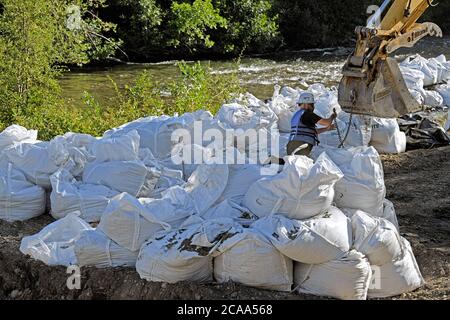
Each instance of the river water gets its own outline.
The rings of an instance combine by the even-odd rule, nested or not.
[[[249,57],[242,59],[239,66],[239,76],[241,84],[245,89],[259,98],[264,99],[271,97],[273,92],[273,88],[275,84],[304,88],[311,84],[318,82],[323,83],[327,86],[333,86],[338,85],[341,75],[341,69],[351,49],[347,48],[329,48],[298,51],[269,56]],[[61,77],[60,81],[65,99],[72,105],[79,105],[84,91],[89,92],[101,102],[106,103],[114,96],[113,86],[108,77],[110,77],[121,87],[132,82],[143,70],[149,70],[153,75],[155,79],[161,82],[176,80],[179,75],[175,60],[157,63],[145,64],[127,64],[104,68],[88,69],[80,69],[66,73]],[[450,60],[450,37],[442,39],[429,38],[422,40],[414,49],[402,49],[397,52],[396,57],[400,62],[410,54],[418,53],[427,58],[443,54]],[[201,61],[205,64],[209,64],[215,74],[224,74],[232,72],[236,67],[236,63],[232,61]]]

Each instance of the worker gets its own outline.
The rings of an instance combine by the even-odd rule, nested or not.
[[[324,119],[314,113],[315,106],[314,95],[308,92],[304,92],[300,96],[297,102],[300,109],[294,115],[291,122],[291,133],[289,141],[287,145],[287,155],[297,155],[310,156],[313,147],[319,144],[318,134],[335,129],[333,122],[337,116],[334,109],[331,118]],[[317,124],[325,127],[320,129],[315,128]]]

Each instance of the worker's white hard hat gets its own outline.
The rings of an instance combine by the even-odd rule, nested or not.
[[[314,104],[315,102],[314,96],[312,93],[308,92],[305,92],[301,93],[298,99],[297,103],[300,104]]]

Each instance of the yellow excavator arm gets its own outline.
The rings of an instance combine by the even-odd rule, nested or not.
[[[432,0],[385,0],[380,8],[369,21],[367,27],[357,27],[355,31],[357,38],[356,48],[345,64],[342,72],[343,77],[339,86],[339,102],[344,111],[359,114],[388,118],[392,118],[420,110],[422,108],[411,95],[406,85],[396,61],[388,55],[402,47],[412,47],[421,39],[428,35],[442,37],[442,31],[436,24],[428,22],[418,24],[417,21],[430,6],[434,6]]]

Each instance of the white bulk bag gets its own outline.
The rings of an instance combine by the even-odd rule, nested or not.
[[[258,217],[250,212],[247,208],[245,208],[230,200],[225,200],[211,208],[202,215],[200,216],[205,220],[211,220],[224,218],[228,218],[232,219],[241,224],[246,225],[250,225],[254,221],[258,219]]]
[[[14,144],[15,143],[23,141],[37,141],[37,130],[29,130],[19,125],[12,125],[4,129],[0,134],[0,152],[5,148]]]
[[[146,182],[155,183],[157,182],[148,177],[149,171],[143,163],[139,161],[120,161],[100,162],[94,161],[86,165],[83,175],[83,182],[87,184],[92,184],[103,185],[118,191],[121,192],[126,192],[136,197],[145,186]],[[148,189],[152,189],[150,185]]]
[[[404,65],[400,64],[400,70],[405,81],[406,85],[409,90],[411,90],[421,93],[424,89],[424,83],[425,75],[422,71],[414,69]]]
[[[444,102],[444,101],[443,97],[439,94],[439,92],[428,90],[424,90],[424,104],[428,106],[435,107],[439,107],[443,106]]]
[[[442,96],[444,105],[450,107],[450,85],[446,84],[448,85],[440,85],[435,88],[436,91]]]
[[[352,229],[348,218],[337,208],[331,207],[328,212],[317,216],[308,220],[291,220],[279,215],[275,215],[263,218],[255,222],[251,227],[260,231],[265,235],[280,252],[295,261],[310,264],[318,264],[341,258],[350,250],[352,242]]]
[[[330,147],[324,148],[318,147],[314,149],[313,156],[315,158],[325,152],[332,161],[337,165],[345,176],[335,184],[335,198],[336,206],[340,208],[345,208],[358,209],[376,216],[381,216],[383,211],[383,202],[386,194],[386,190],[384,182],[384,174],[383,167],[378,152],[372,147],[365,147],[345,149],[332,148]]]
[[[411,95],[417,102],[420,106],[424,105],[424,101],[425,101],[423,94],[424,90],[422,89],[421,91],[413,90],[409,89],[409,91]]]
[[[229,174],[227,183],[225,188],[222,194],[216,203],[220,203],[226,200],[230,200],[236,203],[241,203],[247,191],[251,185],[263,177],[262,174],[262,167],[257,165],[229,165]]]
[[[273,96],[269,104],[269,108],[275,113],[278,118],[278,127],[280,132],[287,133],[291,133],[291,121],[294,114],[297,109],[297,105],[295,102],[290,105],[288,103],[292,102],[284,96],[280,94],[280,87],[276,85]],[[296,92],[293,88],[292,90]]]
[[[216,203],[223,193],[227,185],[229,174],[229,170],[227,165],[213,164],[201,164],[194,172],[189,179],[185,187],[185,189],[192,199],[198,214],[202,214]]]
[[[419,55],[414,55],[416,56],[411,56],[406,59],[400,64],[401,66],[420,71],[424,74],[424,86],[430,86],[434,84],[438,83],[438,69],[436,65],[430,64],[428,60],[424,58]]]
[[[386,199],[383,202],[383,212],[380,218],[383,218],[389,221],[390,222],[399,230],[399,225],[396,213],[394,204],[390,201]]]
[[[221,107],[217,114],[217,118],[226,128],[235,129],[240,129],[244,131],[251,129],[252,130],[258,130],[264,128],[276,127],[277,118],[274,112],[267,106],[263,107],[259,106],[253,108],[244,106],[238,103],[234,103],[230,104],[226,104]]]
[[[170,136],[165,135],[164,137],[160,133],[163,129],[165,123],[169,121],[170,117],[166,116],[157,117],[153,116],[145,118],[141,118],[105,132],[104,137],[115,137],[123,135],[131,131],[136,130],[140,137],[140,148],[149,148],[157,158],[166,158],[170,153],[171,145],[170,140]]]
[[[176,231],[170,232],[163,235],[157,235],[145,243],[141,248],[136,265],[136,269],[141,278],[151,281],[173,283],[185,281],[194,282],[212,282],[213,266],[213,258],[214,252],[218,244],[224,239],[236,232],[233,228],[233,221],[228,219],[206,221],[202,223],[188,226]]]
[[[406,137],[405,133],[401,132],[398,123],[396,119],[391,119],[377,118],[373,117],[372,120],[372,134],[371,138],[370,145],[374,147],[379,153],[396,154],[402,153],[406,151]]]
[[[46,195],[44,189],[29,182],[26,178],[23,173],[13,167],[12,163],[2,163],[0,166],[0,219],[8,222],[23,221],[34,218],[44,213],[46,209]]]
[[[263,289],[281,291],[291,291],[293,280],[293,264],[292,260],[283,255],[271,244],[269,240],[258,231],[254,229],[245,229],[241,232],[236,234],[222,243],[218,249],[222,254],[218,255],[214,260],[214,277],[219,283],[223,283],[231,281],[243,284],[249,286]]]
[[[402,238],[402,243],[403,255],[396,259],[386,264],[375,269],[373,274],[374,280],[369,290],[368,295],[371,298],[383,298],[390,297],[413,291],[420,287],[424,284],[424,280],[422,276],[410,245],[406,239]]]
[[[51,188],[50,176],[60,168],[52,157],[49,151],[50,142],[20,142],[8,148],[3,151],[9,161],[14,164],[14,166],[24,173],[29,181],[44,188]]]
[[[74,249],[77,259],[79,267],[90,266],[94,266],[98,268],[119,267],[135,267],[138,254],[138,252],[133,252],[122,247],[107,237],[105,234],[98,230],[86,230],[81,233],[80,237],[75,241]]]
[[[342,178],[342,173],[336,165],[324,154],[314,164],[311,159],[301,156],[289,156],[285,158],[285,164],[282,172],[274,176],[263,178],[252,185],[246,194],[242,204],[259,217],[263,217],[276,213],[281,214],[293,219],[306,219],[327,211],[330,206],[334,196],[334,186],[337,181]]]
[[[390,262],[402,255],[402,248],[401,237],[396,227],[386,219],[379,218],[370,216],[364,212],[357,210],[351,218],[354,238],[353,248],[365,255],[371,264],[380,266]]]
[[[352,250],[344,257],[340,259],[327,262],[322,264],[312,265],[296,263],[294,269],[294,281],[299,293],[313,294],[319,296],[326,296],[346,300],[366,300],[367,294],[371,280],[371,270],[370,265],[366,258],[359,252]]]
[[[52,190],[50,197],[51,207],[51,214],[56,220],[64,217],[68,214],[75,211],[80,212],[80,217],[87,222],[99,222],[102,215],[111,198],[119,194],[119,192],[102,185],[86,184],[77,181],[68,171],[63,169],[51,176]]]
[[[342,139],[344,139],[348,129],[349,133],[347,138],[344,142],[344,146],[351,147],[368,146],[370,142],[372,134],[372,119],[370,116],[356,115],[351,115],[345,112],[340,112],[338,115],[338,124]]]
[[[333,113],[334,108],[338,114],[341,112],[341,108],[338,103],[338,94],[336,89],[331,90],[327,88],[322,84],[317,83],[309,86],[308,91],[314,94],[315,100],[315,108],[314,112],[322,118],[325,119],[330,118]]]
[[[34,235],[25,237],[21,240],[20,250],[24,255],[29,255],[33,258],[41,261],[48,265],[59,265],[66,266],[78,264],[74,250],[74,245],[84,230],[93,230],[84,220],[80,219],[77,215],[72,213],[61,219],[46,226],[38,233]]]
[[[105,137],[95,141],[89,146],[89,150],[92,155],[95,156],[96,160],[100,162],[113,161],[129,161],[138,160],[140,137],[136,130],[132,130],[126,134],[114,137]]]
[[[170,225],[166,222],[160,221],[145,209],[144,205],[135,198],[125,193],[123,193],[113,198],[106,208],[101,218],[98,229],[104,233],[119,245],[132,251],[137,251],[145,241],[159,231],[170,229]]]

